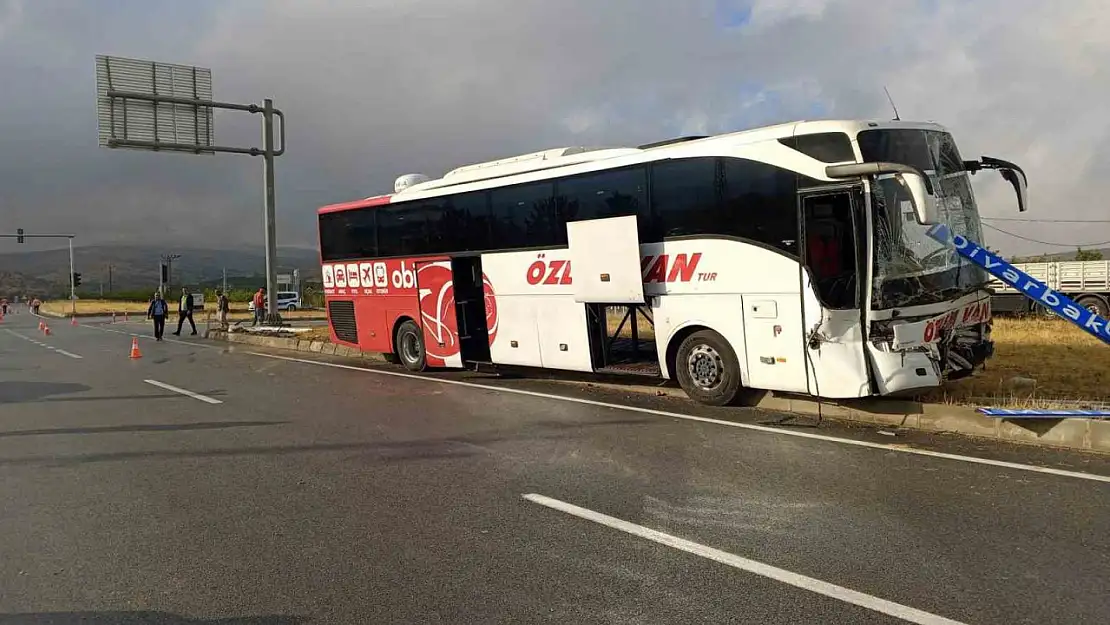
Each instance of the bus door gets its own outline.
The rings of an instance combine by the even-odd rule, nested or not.
[[[866,276],[866,231],[861,187],[852,186],[820,189],[800,193],[802,315],[805,334],[809,392],[814,395],[833,398],[861,397],[872,394],[864,344],[864,282],[859,276]]]
[[[464,363],[473,362],[490,362],[489,330],[487,324],[486,298],[481,259],[478,255],[451,258],[451,266],[454,289],[455,310],[461,359]]]
[[[457,330],[456,310],[452,303],[454,296],[452,261],[445,259],[428,261],[416,261],[410,274],[403,262],[398,278],[405,285],[411,279],[415,283],[417,299],[417,322],[422,330],[426,364],[436,367],[461,367],[463,362],[460,352],[460,343]]]

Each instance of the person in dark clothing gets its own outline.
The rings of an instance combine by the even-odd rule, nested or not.
[[[153,319],[154,329],[154,334],[157,341],[162,341],[165,327],[165,321],[168,311],[168,304],[163,298],[160,291],[154,294],[154,298],[151,302],[148,308],[148,319]]]
[[[191,335],[197,335],[196,327],[193,318],[194,299],[192,294],[188,293],[187,289],[183,286],[179,306],[179,320],[177,330],[172,333],[176,336],[180,336],[181,330],[184,322],[187,318],[192,329]]]

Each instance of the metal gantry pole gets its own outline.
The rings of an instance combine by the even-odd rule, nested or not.
[[[274,127],[273,122],[274,112],[272,99],[265,99],[263,106],[263,120],[264,194],[265,263],[267,298],[267,323],[280,325],[281,319],[276,307],[277,302],[276,283],[276,235],[275,216]]]

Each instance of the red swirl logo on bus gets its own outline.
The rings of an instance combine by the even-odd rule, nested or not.
[[[456,312],[453,276],[450,262],[442,261],[420,265],[413,279],[419,284],[419,306],[425,334],[425,347],[427,355],[430,359],[444,361],[459,354],[460,350]],[[496,335],[498,321],[495,291],[487,276],[483,275],[483,286],[486,326],[488,330],[489,342],[492,346]]]

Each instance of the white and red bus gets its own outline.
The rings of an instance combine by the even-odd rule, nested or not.
[[[929,224],[943,222],[972,240],[981,240],[981,224],[968,173],[995,168],[1015,186],[1020,211],[1027,205],[1025,175],[1016,165],[993,158],[965,162],[947,130],[930,123],[810,120],[709,137],[687,137],[627,149],[560,148],[458,168],[435,180],[414,173],[397,179],[395,193],[321,208],[318,212],[323,284],[333,341],[392,356],[412,371],[432,367],[514,366],[676,378],[689,397],[716,406],[734,401],[744,389],[762,389],[837,398],[909,394],[971,372],[992,354],[987,274],[924,234]]]

